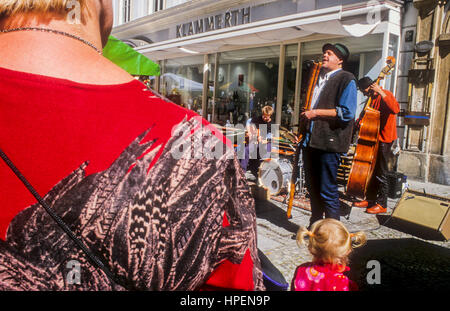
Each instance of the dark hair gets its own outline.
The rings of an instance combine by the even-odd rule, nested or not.
[[[358,81],[358,87],[360,90],[364,90],[374,83],[374,81],[369,77],[366,76],[362,78]]]

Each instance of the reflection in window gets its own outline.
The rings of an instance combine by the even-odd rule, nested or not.
[[[189,1],[187,0],[166,0],[166,8],[168,8],[184,3]]]
[[[163,8],[164,2],[163,0],[162,0],[153,0],[153,4],[154,12],[161,10],[165,9]]]
[[[162,91],[163,95],[177,104],[192,110],[202,115],[202,110],[203,76],[203,56],[192,56],[168,60],[166,61],[164,73],[161,75]]]
[[[124,0],[123,5],[123,23],[126,23],[130,21],[131,19],[131,0]]]
[[[261,110],[263,106],[268,105],[272,106],[275,111],[278,77],[279,46],[265,47],[233,51],[220,53],[216,84],[215,113],[213,122],[221,125],[232,124],[245,124],[248,118],[261,114]]]
[[[297,56],[298,44],[294,44],[286,47],[286,56],[285,61],[283,95],[282,107],[281,126],[288,128],[293,125],[293,119],[295,96],[296,78],[296,74],[298,65]]]

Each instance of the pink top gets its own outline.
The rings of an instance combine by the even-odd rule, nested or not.
[[[296,291],[355,291],[359,289],[356,283],[352,281],[342,273],[351,270],[346,266],[334,266],[330,264],[318,264],[309,262],[304,264],[303,264],[296,269],[295,276],[292,282],[291,290]]]

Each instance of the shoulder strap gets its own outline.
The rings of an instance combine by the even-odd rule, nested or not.
[[[68,226],[56,213],[43,199],[21,173],[18,169],[7,156],[0,148],[0,156],[4,161],[10,168],[14,173],[22,182],[28,190],[36,199],[39,203],[46,211],[64,232],[68,235],[70,239],[74,241],[77,246],[84,252],[90,262],[96,267],[102,270],[107,276],[111,281],[127,289],[127,287],[120,283],[117,278],[105,265],[80,239],[78,239]]]

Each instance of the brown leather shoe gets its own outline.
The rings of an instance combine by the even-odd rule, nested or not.
[[[367,208],[366,213],[373,214],[385,213],[387,212],[387,208],[385,208],[378,204],[376,204],[369,208]]]
[[[361,208],[365,208],[368,207],[369,204],[368,201],[364,200],[365,201],[354,202],[353,205],[355,207]]]

